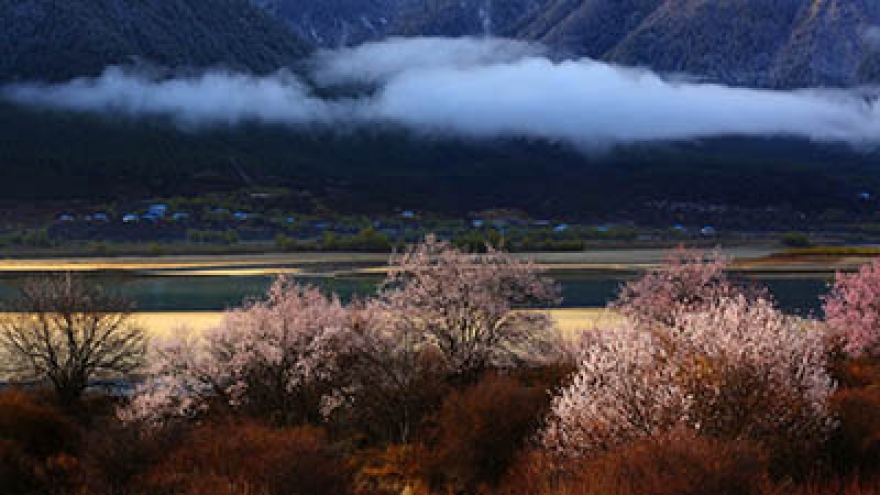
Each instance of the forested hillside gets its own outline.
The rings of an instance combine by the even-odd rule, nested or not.
[[[258,72],[271,72],[294,63],[307,53],[306,47],[278,20],[244,0],[0,0],[0,80],[64,80],[79,76],[99,74],[108,65],[141,63],[169,68],[223,67]]]

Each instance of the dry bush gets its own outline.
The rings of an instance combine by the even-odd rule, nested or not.
[[[278,429],[256,424],[233,425],[228,423],[208,425],[194,431],[189,441],[180,446],[151,471],[142,484],[140,493],[159,494],[215,495],[325,495],[330,494],[343,495],[349,492],[350,480],[349,471],[341,458],[331,447],[321,430],[307,427]]]
[[[33,395],[17,390],[11,390],[0,394],[0,438],[17,443],[25,448],[25,453],[35,457],[46,457],[74,447],[77,433],[75,425],[70,422],[61,411],[50,405],[38,402]]]
[[[631,444],[591,460],[571,461],[562,469],[538,457],[526,457],[511,473],[498,493],[505,495],[746,495],[770,493],[771,485],[766,456],[757,445],[746,442],[724,441],[697,436],[691,432],[681,430],[659,438],[649,439]]]
[[[79,461],[71,455],[76,453],[79,441],[79,430],[56,407],[36,401],[32,394],[12,390],[0,394],[0,485],[3,495],[63,493],[72,489],[81,482],[81,471]]]
[[[190,429],[177,426],[147,431],[122,425],[116,422],[110,422],[97,425],[89,431],[86,437],[83,458],[88,475],[86,482],[87,494],[120,495],[129,493],[129,488],[161,461],[177,446],[188,441]]]
[[[827,479],[785,489],[781,488],[775,492],[779,494],[794,495],[880,495],[880,479],[868,480],[852,476],[845,478],[839,478]]]
[[[832,457],[837,468],[842,471],[852,471],[856,470],[869,475],[880,476],[880,387],[857,389],[842,389],[835,394],[832,400],[832,405],[840,424],[829,445]]]
[[[463,390],[451,393],[444,401],[437,415],[431,444],[432,448],[426,461],[431,480],[434,484],[466,493],[475,493],[481,485],[495,485],[506,472],[528,439],[533,436],[540,425],[540,419],[549,407],[550,397],[546,389],[525,386],[512,378],[489,373],[475,385]]]
[[[411,444],[407,445],[390,445],[382,449],[370,449],[362,451],[355,456],[353,463],[356,467],[354,493],[358,495],[399,495],[403,493],[410,495],[430,495],[430,491],[426,480],[428,476],[425,469],[425,460],[428,454],[427,450],[422,444]]]
[[[854,359],[840,360],[836,362],[833,370],[834,375],[841,387],[863,387],[876,386],[880,387],[880,359],[861,358],[863,359]]]

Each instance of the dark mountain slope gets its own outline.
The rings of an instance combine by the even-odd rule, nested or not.
[[[777,56],[789,38],[792,27],[799,13],[802,0],[726,0],[722,2],[715,0],[666,0],[605,55],[606,59],[626,65],[647,65],[657,70],[668,72],[685,72],[732,84],[743,85],[771,85],[775,78]]]
[[[790,35],[777,60],[777,82],[793,86],[811,86],[823,84],[842,86],[863,83],[880,83],[880,2],[874,0],[817,0],[802,8]]]
[[[145,62],[166,67],[202,67],[221,66],[257,72],[269,72],[293,63],[308,51],[279,21],[245,0],[0,0],[0,80],[65,80],[73,77],[100,73],[108,65]]]
[[[521,27],[517,35],[524,38],[538,40],[564,52],[602,59],[635,29],[662,4],[664,0],[550,0],[540,11],[532,15],[527,24]]]
[[[682,143],[626,146],[591,156],[567,147],[535,141],[503,140],[481,142],[423,138],[392,127],[379,127],[363,133],[291,132],[289,128],[257,125],[222,128],[199,133],[182,132],[162,120],[144,121],[29,109],[0,103],[0,199],[31,202],[50,200],[111,200],[231,190],[254,185],[290,188],[333,210],[353,213],[384,212],[405,208],[460,214],[496,207],[517,207],[538,216],[598,216],[645,209],[649,201],[682,201],[759,208],[770,206],[816,212],[845,206],[857,200],[859,192],[880,190],[877,153],[860,153],[848,148],[792,140],[724,139]],[[774,218],[743,219],[739,229],[761,228]]]
[[[682,72],[727,84],[768,87],[850,86],[880,82],[880,2],[874,0],[313,0],[253,0],[271,10],[304,37],[321,46],[339,46],[396,35],[411,36],[441,36],[492,35],[539,41],[563,56],[586,56],[619,64],[644,66],[666,72]]]
[[[538,40],[569,54],[588,56],[626,65],[640,65],[667,72],[684,72],[729,84],[770,87],[848,86],[880,82],[880,2],[870,0],[552,0],[519,31],[517,37]]]
[[[253,0],[259,5],[277,16],[302,38],[316,46],[335,47],[354,44],[383,37],[390,32],[391,25],[398,15],[400,8],[405,0]]]
[[[473,36],[477,35],[516,36],[519,29],[533,16],[541,12],[548,0],[407,0],[393,28],[395,34],[430,36]]]

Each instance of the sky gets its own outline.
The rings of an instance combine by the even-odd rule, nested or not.
[[[219,70],[176,77],[160,76],[132,68],[108,67],[100,76],[56,84],[33,82],[0,87],[0,97],[22,104],[138,118],[167,116],[187,131],[252,122],[289,126],[293,132],[304,127],[357,128],[388,124],[405,127],[416,133],[484,139],[519,137],[565,143],[586,149],[616,144],[658,141],[676,141],[725,136],[784,136],[873,147],[880,143],[880,110],[875,93],[868,89],[777,91],[727,87],[653,73],[647,70],[619,67],[587,59],[553,60],[540,45],[502,39],[448,38],[409,38],[370,43],[352,48],[320,51],[310,59],[306,71],[297,74],[284,70],[264,77]]]

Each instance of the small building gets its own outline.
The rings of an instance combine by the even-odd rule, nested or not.
[[[245,212],[238,211],[233,214],[233,218],[238,221],[246,221],[250,218],[250,214],[249,214]]]
[[[147,215],[158,218],[162,218],[166,216],[168,212],[168,205],[159,203],[160,204],[155,204],[149,205],[147,211]]]
[[[176,222],[184,221],[188,220],[191,216],[187,213],[183,212],[177,212],[172,215],[172,220]]]
[[[700,231],[701,235],[706,236],[713,236],[717,234],[717,230],[712,226],[705,226]]]
[[[569,230],[570,226],[567,224],[559,224],[561,225],[557,225],[554,229],[554,232],[559,233],[563,233]]]
[[[124,215],[122,219],[123,223],[137,223],[139,220],[139,216],[135,214],[132,213]]]
[[[73,215],[69,214],[62,214],[57,217],[57,221],[61,223],[71,223],[75,221],[75,217]]]
[[[296,222],[296,218],[291,216],[292,217],[288,217],[285,219],[285,223],[290,224],[295,224]]]
[[[109,220],[109,215],[105,213],[101,212],[91,215],[92,220],[98,222],[108,222]]]
[[[472,226],[475,228],[479,229],[484,227],[485,223],[483,220],[479,219],[476,219],[472,221]]]
[[[416,215],[414,211],[408,210],[406,210],[402,212],[401,216],[406,219],[414,219]]]

